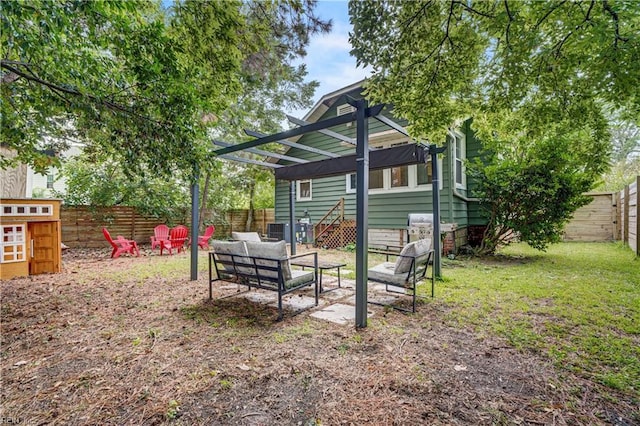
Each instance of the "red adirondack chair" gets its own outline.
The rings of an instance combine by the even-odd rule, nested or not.
[[[188,230],[184,225],[179,225],[169,230],[169,240],[161,241],[160,250],[160,254],[162,255],[164,249],[168,250],[169,254],[173,254],[173,250],[176,249],[179,254],[183,250],[188,237]]]
[[[215,226],[211,225],[205,229],[205,234],[200,236],[198,236],[198,246],[203,249],[209,249],[209,245],[208,242],[209,240],[213,235],[215,231]]]
[[[162,224],[154,227],[154,236],[150,236],[151,242],[151,247],[153,251],[157,247],[161,247],[161,241],[169,241],[169,228],[166,224]]]
[[[109,232],[106,228],[103,228],[103,234],[108,242],[109,242],[113,249],[111,255],[112,258],[117,258],[123,253],[130,253],[128,254],[139,256],[139,250],[137,244],[134,240],[128,240],[121,236],[117,236],[115,240],[113,240]]]

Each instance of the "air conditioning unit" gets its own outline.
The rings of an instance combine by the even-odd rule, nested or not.
[[[289,223],[271,223],[267,225],[267,235],[269,239],[274,239],[279,241],[284,239],[288,244],[290,241]]]

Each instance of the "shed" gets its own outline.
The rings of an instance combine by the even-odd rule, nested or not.
[[[0,249],[0,279],[9,279],[15,277],[47,273],[57,273],[61,271],[61,228],[60,213],[61,199],[6,199],[2,198],[0,202],[0,230],[1,234]]]

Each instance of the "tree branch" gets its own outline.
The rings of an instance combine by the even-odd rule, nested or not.
[[[559,3],[555,6],[550,9],[549,10],[544,16],[540,18],[536,24],[534,25],[533,30],[537,30],[542,23],[556,10],[558,9],[566,3],[566,0],[563,0],[563,1]]]
[[[496,15],[491,15],[477,10],[473,8],[466,3],[456,0],[455,0],[451,2],[453,3],[451,4],[457,4],[464,8],[466,10],[470,12],[487,18],[494,19]]]
[[[619,27],[619,17],[617,13],[613,9],[607,0],[603,0],[603,7],[605,11],[609,13],[614,22],[615,30],[614,49],[618,47],[618,40],[623,42],[627,42],[629,38],[624,38],[620,36]]]
[[[45,80],[39,77],[26,65],[25,66],[30,73],[23,72],[11,64],[12,61],[0,60],[0,67],[28,80],[39,84],[46,87],[66,101],[69,102],[63,95],[64,94],[87,98],[96,104],[101,105],[109,109],[131,115],[156,124],[163,127],[168,125],[168,123],[163,123],[144,115],[140,114],[125,106],[117,103],[106,100],[91,94],[85,94],[74,88],[67,88]]]
[[[508,0],[504,0],[504,3],[505,9],[509,18],[505,32],[506,44],[508,49],[511,50],[509,33],[510,35],[510,28],[511,24],[515,19],[510,10],[508,4]]]

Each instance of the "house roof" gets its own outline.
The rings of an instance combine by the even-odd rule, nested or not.
[[[366,79],[364,79],[350,85],[324,95],[312,108],[304,117],[304,121],[311,122],[317,122],[322,116],[337,100],[339,98],[346,93],[350,92],[362,86]]]

